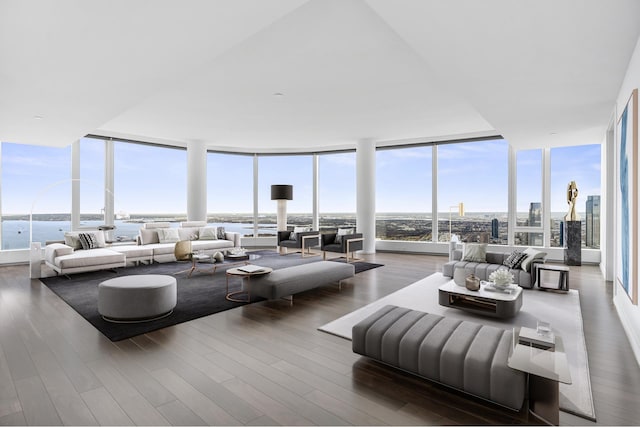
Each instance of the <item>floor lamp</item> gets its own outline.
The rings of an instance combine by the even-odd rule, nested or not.
[[[450,206],[449,208],[450,212],[449,223],[449,229],[450,243],[452,240],[452,209],[458,209],[458,216],[460,217],[464,217],[464,206],[463,202],[461,202],[456,205]]]
[[[293,185],[271,185],[271,200],[277,200],[277,231],[287,231],[287,217],[286,206],[287,200],[293,200]]]

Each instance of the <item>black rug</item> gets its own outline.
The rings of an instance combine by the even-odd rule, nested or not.
[[[127,275],[152,274],[163,274],[170,275],[190,267],[189,263],[172,262],[159,264],[146,265],[109,270],[75,274],[69,278],[62,276],[42,278],[41,281],[103,334],[112,341],[119,341],[166,327],[247,304],[228,301],[226,297],[226,276],[222,267],[215,274],[201,273],[194,273],[191,278],[187,278],[185,273],[177,275],[177,304],[170,316],[149,322],[124,324],[108,322],[102,319],[98,312],[97,301],[99,283],[110,278]],[[321,257],[301,258],[299,254],[280,256],[274,251],[267,250],[251,252],[262,256],[251,263],[275,269],[320,261]],[[354,265],[356,273],[379,267],[383,265],[356,261]],[[240,281],[233,278],[230,282],[230,289],[240,288]],[[339,262],[344,260],[335,259]]]

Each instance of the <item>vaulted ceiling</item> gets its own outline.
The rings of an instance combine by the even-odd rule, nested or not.
[[[600,143],[611,118],[617,93],[640,33],[640,2],[633,0],[343,0],[109,0],[0,0],[0,141],[65,146],[89,133],[180,145],[199,140],[211,148],[250,152],[305,151],[352,147],[361,138],[386,143],[502,134],[518,148]]]

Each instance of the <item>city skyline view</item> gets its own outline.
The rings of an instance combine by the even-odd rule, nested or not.
[[[115,210],[132,213],[186,213],[186,150],[116,142],[114,152],[115,172]],[[447,212],[450,206],[463,202],[467,212],[507,212],[507,160],[508,144],[503,139],[462,144],[449,144],[438,147],[438,203],[440,212]],[[71,159],[70,147],[58,148],[2,143],[2,214],[30,213],[32,206],[38,213],[70,211]],[[431,212],[431,146],[378,150],[376,158],[376,212]],[[208,153],[208,212],[253,212],[253,156]],[[566,184],[572,180],[577,182],[579,190],[579,205],[584,206],[588,195],[600,195],[600,145],[551,148],[551,212],[566,210]],[[312,205],[312,155],[270,155],[258,157],[258,212],[275,212],[276,204],[269,199],[269,186],[280,182],[294,185],[294,199],[287,204],[289,212],[310,212]],[[320,212],[355,212],[355,152],[320,155],[319,182]],[[104,168],[100,167],[104,152],[104,143],[86,137],[81,144],[81,184],[81,213],[100,213],[103,206]],[[527,212],[529,203],[541,201],[541,150],[518,151],[518,187],[517,212]],[[159,198],[148,188],[162,188],[163,197]],[[479,184],[484,191],[475,191]]]

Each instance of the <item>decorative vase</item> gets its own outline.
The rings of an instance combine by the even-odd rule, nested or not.
[[[471,274],[466,277],[465,281],[465,285],[468,290],[475,291],[479,290],[480,286],[480,279],[473,274]]]
[[[222,262],[224,260],[224,256],[221,252],[217,252],[213,255],[213,259],[217,262]]]

